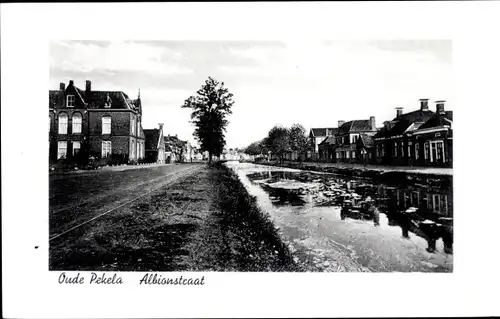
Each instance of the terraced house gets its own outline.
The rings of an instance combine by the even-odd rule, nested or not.
[[[50,135],[49,157],[51,164],[60,160],[78,161],[92,156],[98,159],[108,159],[114,157],[121,158],[125,161],[135,161],[144,157],[145,153],[144,133],[142,127],[142,107],[140,93],[136,99],[130,99],[128,95],[120,91],[92,91],[91,81],[86,81],[85,90],[78,89],[71,80],[66,88],[64,83],[60,84],[59,90],[49,90],[49,105]]]
[[[452,111],[445,111],[444,107],[445,101],[436,101],[436,112],[429,110],[428,103],[429,99],[420,99],[420,109],[407,113],[403,113],[402,108],[397,108],[397,112],[396,116],[393,120],[385,122],[383,128],[374,136],[375,150],[375,162],[378,164],[393,165],[428,166],[443,166],[448,167],[452,166]]]

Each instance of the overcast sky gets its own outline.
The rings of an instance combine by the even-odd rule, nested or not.
[[[374,115],[378,126],[395,116],[395,107],[404,107],[405,112],[419,108],[419,98],[430,98],[432,110],[435,100],[447,100],[446,109],[452,109],[451,93],[452,77],[452,41],[405,41],[340,41],[306,42],[178,42],[146,41],[103,42],[91,41],[53,41],[50,48],[50,89],[58,89],[59,83],[74,80],[76,86],[85,89],[85,80],[91,80],[94,90],[121,90],[135,99],[140,88],[143,105],[143,128],[153,128],[164,122],[164,134],[176,134],[181,138],[194,142],[189,109],[181,109],[184,100],[197,91],[209,75],[223,82],[234,95],[235,102],[226,135],[227,147],[243,147],[264,137],[274,124],[290,125],[298,122],[307,129],[314,127],[337,127],[338,120],[366,119]]]

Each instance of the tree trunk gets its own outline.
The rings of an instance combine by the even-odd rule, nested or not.
[[[212,162],[212,153],[213,152],[209,151],[209,164],[213,163]]]

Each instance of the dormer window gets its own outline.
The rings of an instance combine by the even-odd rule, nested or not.
[[[107,93],[106,100],[104,107],[107,108],[111,108],[112,101],[110,95],[109,97],[109,93],[108,95]]]
[[[73,95],[67,95],[67,107],[74,107],[75,105],[75,96]]]

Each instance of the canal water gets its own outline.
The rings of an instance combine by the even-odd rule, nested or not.
[[[441,186],[433,186],[418,184],[393,185],[389,184],[382,184],[366,178],[356,178],[327,173],[315,173],[292,169],[268,166],[250,163],[229,162],[225,164],[236,173],[249,193],[257,198],[257,203],[264,212],[268,214],[278,228],[280,235],[291,251],[296,262],[307,271],[382,272],[451,272],[453,268],[453,210],[452,189]],[[357,210],[348,205],[355,202],[360,203],[369,203],[367,210]]]

